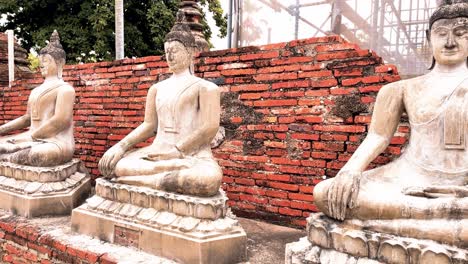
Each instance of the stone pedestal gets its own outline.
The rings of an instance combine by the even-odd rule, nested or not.
[[[403,264],[456,264],[468,263],[468,249],[438,243],[430,240],[422,240],[391,235],[367,230],[359,227],[359,221],[351,221],[339,222],[329,218],[320,213],[311,215],[307,220],[307,232],[308,236],[303,238],[297,242],[287,244],[286,249],[286,264],[330,264],[334,263],[347,264],[376,264],[380,263]]]
[[[25,217],[34,217],[46,215],[61,215],[68,214],[88,196],[91,185],[86,170],[81,164],[80,160],[75,159],[63,165],[52,167],[36,167],[20,165],[7,162],[0,162],[0,208]]]
[[[89,199],[81,206],[73,210],[72,217],[72,229],[77,232],[97,237],[103,240],[117,244],[135,247],[147,252],[186,263],[199,263],[209,264],[236,263],[245,261],[246,255],[246,235],[244,231],[227,208],[226,203],[227,198],[222,190],[215,196],[208,198],[196,197],[164,192],[144,187],[140,187],[114,183],[104,179],[96,179],[96,195]]]

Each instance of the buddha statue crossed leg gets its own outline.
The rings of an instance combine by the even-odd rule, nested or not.
[[[173,73],[171,77],[152,86],[147,94],[144,122],[128,135],[105,153],[99,163],[99,168],[102,174],[108,177],[115,177],[116,182],[132,185],[144,186],[166,191],[198,196],[214,196],[218,191],[221,183],[222,171],[212,156],[210,144],[219,129],[220,111],[220,92],[217,85],[194,76],[190,71],[195,41],[190,31],[182,24],[178,23],[166,37],[165,48],[169,70]],[[151,145],[134,151],[129,151],[133,146],[148,139],[156,134],[156,138]]]
[[[429,73],[417,78],[401,81],[384,86],[378,94],[368,135],[347,163],[334,179],[327,180],[317,185],[314,191],[315,200],[319,209],[327,215],[338,220],[377,220],[370,229],[416,238],[431,239],[437,241],[466,247],[468,243],[468,147],[466,139],[468,124],[468,4],[465,0],[443,5],[437,9],[430,19],[430,28],[427,33],[432,47],[433,64]],[[368,171],[364,171],[371,161],[386,149],[397,127],[403,111],[407,113],[411,128],[409,144],[398,159],[384,166]]]

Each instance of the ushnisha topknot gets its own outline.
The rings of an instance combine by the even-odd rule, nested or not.
[[[50,40],[46,47],[40,50],[39,55],[48,54],[52,56],[57,62],[61,61],[65,62],[66,58],[66,54],[60,42],[60,38],[58,33],[57,30],[54,30],[50,38]]]
[[[195,39],[188,25],[187,24],[185,15],[183,11],[179,10],[177,13],[177,17],[175,25],[172,28],[170,32],[166,35],[165,42],[172,41],[177,41],[181,42],[184,46],[188,48],[192,48],[196,47],[196,44]]]
[[[441,0],[443,1],[439,1],[439,6],[430,18],[429,23],[429,28],[432,28],[433,23],[438,20],[441,19],[451,19],[459,17],[468,17],[468,0]]]

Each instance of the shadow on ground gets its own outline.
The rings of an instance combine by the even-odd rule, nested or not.
[[[295,242],[306,235],[306,231],[267,223],[243,218],[237,218],[247,234],[248,242],[247,244],[249,261],[250,264],[279,264],[284,263],[285,255],[285,245],[291,242]]]

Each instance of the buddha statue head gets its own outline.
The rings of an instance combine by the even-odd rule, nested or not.
[[[430,69],[434,68],[436,63],[447,65],[454,65],[459,63],[465,61],[468,68],[468,0],[443,0],[440,5],[432,15],[429,21],[429,30],[427,30],[427,37],[431,44],[433,56],[432,63]]]
[[[193,59],[193,53],[196,46],[195,38],[194,38],[189,27],[186,23],[184,14],[180,9],[177,14],[177,20],[175,24],[171,30],[166,36],[165,41],[165,46],[166,58],[169,68],[170,72],[176,73],[180,72],[191,67]]]
[[[55,29],[52,34],[49,42],[47,46],[40,50],[39,55],[40,67],[42,75],[45,78],[53,76],[57,76],[60,80],[62,77],[62,73],[66,58],[66,54],[60,42],[60,38],[58,33]]]

